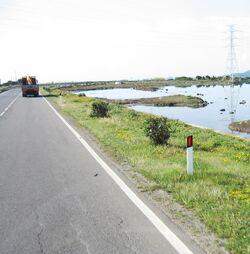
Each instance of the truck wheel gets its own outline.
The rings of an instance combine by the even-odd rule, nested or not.
[[[22,96],[25,97],[26,97],[26,94],[23,93]]]

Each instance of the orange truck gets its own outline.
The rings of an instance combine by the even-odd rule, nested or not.
[[[39,96],[39,86],[36,77],[32,76],[26,76],[21,79],[22,95],[24,97],[26,97],[28,95]]]

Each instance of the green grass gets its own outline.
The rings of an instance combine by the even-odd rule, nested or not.
[[[58,107],[62,111],[70,116],[81,126],[89,131],[116,160],[125,161],[130,165],[131,169],[142,174],[147,178],[155,182],[156,188],[162,189],[172,194],[175,200],[189,208],[211,229],[220,237],[228,240],[225,247],[233,253],[243,254],[250,253],[250,141],[216,133],[210,130],[196,128],[175,120],[169,120],[171,135],[168,146],[154,146],[144,134],[143,127],[148,114],[136,112],[121,105],[109,104],[109,118],[94,118],[89,116],[91,109],[90,103],[96,99],[67,94],[57,97],[61,92],[54,90],[51,99]],[[194,139],[194,165],[195,173],[192,177],[186,174],[186,137],[192,133]]]

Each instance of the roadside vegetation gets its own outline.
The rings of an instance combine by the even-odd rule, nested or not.
[[[229,128],[234,131],[249,133],[250,133],[250,120],[245,120],[247,121],[243,121],[235,122],[229,125]]]
[[[250,253],[250,142],[242,139],[213,132],[212,130],[196,128],[176,120],[167,120],[168,131],[163,145],[155,145],[145,133],[145,128],[152,115],[138,112],[115,103],[108,103],[108,117],[91,117],[92,106],[97,100],[92,98],[82,97],[57,90],[45,89],[43,92],[58,109],[75,121],[77,125],[84,128],[97,139],[104,149],[118,161],[125,162],[130,166],[131,170],[138,172],[155,184],[147,190],[163,189],[172,195],[176,201],[188,208],[222,239],[226,239],[225,247],[233,253],[242,254]],[[186,175],[186,137],[191,134],[194,138],[194,176]]]
[[[151,141],[154,145],[166,145],[170,137],[170,135],[168,123],[167,118],[161,117],[151,117],[147,119],[146,120],[144,126],[144,131],[147,137],[149,137]]]
[[[208,103],[200,98],[198,97],[189,96],[181,95],[174,95],[172,96],[166,96],[151,98],[132,99],[118,100],[108,100],[111,102],[119,104],[141,104],[145,105],[164,106],[184,106],[196,108],[206,106]]]
[[[90,116],[93,117],[107,117],[108,115],[108,103],[105,102],[101,100],[97,101],[99,100],[95,101],[93,101],[91,105],[91,111]]]
[[[12,87],[3,85],[1,86],[0,87],[0,93],[4,92],[10,89]]]
[[[4,92],[17,87],[19,86],[19,83],[14,81],[8,81],[8,82],[1,84],[0,85],[0,93]]]

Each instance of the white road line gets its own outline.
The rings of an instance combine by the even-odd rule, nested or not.
[[[1,118],[9,109],[15,102],[21,94],[20,92],[17,96],[16,98],[15,96],[15,99],[11,101],[11,102],[3,111],[0,115]]]
[[[112,169],[103,161],[93,149],[81,136],[55,109],[47,100],[47,99],[43,97],[50,107],[60,119],[68,128],[81,143],[95,159],[110,176],[119,187],[149,220],[176,250],[179,254],[193,254],[193,252],[174,234],[146,204],[130,189]]]

